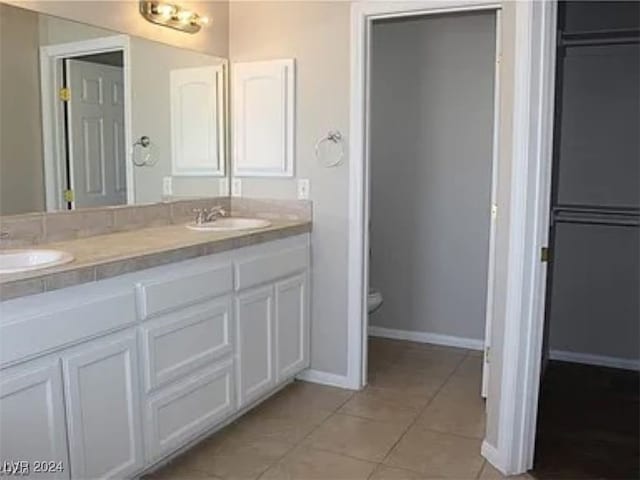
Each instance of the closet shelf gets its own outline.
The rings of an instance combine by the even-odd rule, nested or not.
[[[631,44],[640,43],[640,30],[636,29],[625,29],[623,30],[604,30],[580,32],[559,32],[558,43],[558,47],[581,46],[613,45],[618,44]]]

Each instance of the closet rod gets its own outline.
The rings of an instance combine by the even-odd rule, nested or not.
[[[636,219],[617,219],[613,218],[609,219],[603,218],[592,218],[578,217],[565,216],[554,219],[553,223],[564,223],[588,225],[612,226],[625,227],[632,227],[636,228],[640,227],[640,220]]]
[[[640,209],[633,207],[604,207],[582,206],[552,206],[552,212],[556,215],[566,213],[590,214],[605,215],[616,215],[636,217],[640,215]]]
[[[640,43],[640,37],[631,37],[607,38],[576,39],[561,39],[558,43],[559,47],[569,47],[592,46],[621,45],[631,45]]]

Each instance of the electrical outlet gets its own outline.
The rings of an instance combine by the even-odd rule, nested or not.
[[[164,197],[165,196],[170,196],[173,194],[172,177],[168,176],[167,177],[163,177],[162,189]]]
[[[219,195],[222,196],[228,196],[229,194],[229,178],[219,179]]]
[[[298,199],[305,200],[309,199],[310,191],[310,183],[309,179],[299,179],[297,185],[297,193]]]
[[[231,195],[234,197],[241,197],[242,195],[242,183],[241,179],[237,178],[233,178],[232,180],[231,191]]]

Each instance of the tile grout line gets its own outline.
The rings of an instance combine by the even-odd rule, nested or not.
[[[384,463],[395,448],[406,435],[411,428],[417,423],[418,419],[431,404],[445,386],[459,370],[466,359],[472,355],[473,351],[468,351],[462,355],[453,369],[445,378],[442,383],[429,398],[424,406],[416,410],[418,411],[415,417],[403,431],[397,440],[390,448],[381,461],[377,462],[340,453],[314,446],[307,446],[309,448],[340,456],[362,462],[373,464],[374,466],[367,479],[371,479],[381,468],[389,466]],[[311,430],[279,458],[271,464],[256,478],[261,479],[268,470],[273,466],[281,462],[283,458],[296,448],[304,446],[304,442],[324,424],[336,415],[344,415],[353,417],[378,423],[390,423],[347,413],[341,413],[340,410],[359,392],[353,392],[321,422]],[[385,370],[400,363],[401,359],[399,358],[391,362],[384,368]],[[403,466],[398,468],[420,475],[423,474]],[[474,478],[478,478],[484,467],[484,461],[482,466]],[[455,434],[451,434],[460,438],[471,439],[471,438]],[[439,432],[434,430],[426,429],[438,433],[450,433],[448,432]],[[384,402],[394,405],[394,402],[388,401]]]
[[[292,447],[284,452],[283,454],[267,466],[256,478],[256,480],[260,480],[268,470],[279,463],[290,453],[298,447],[303,446],[304,441],[323,425],[326,422],[341,408],[353,397],[354,393],[355,392],[351,392],[348,397],[332,410],[324,410],[330,412],[320,423],[314,427],[305,435],[301,439],[296,442],[292,442]]]
[[[414,426],[420,417],[424,412],[432,403],[433,401],[444,387],[458,370],[466,358],[466,356],[462,356],[460,360],[456,366],[452,371],[445,379],[441,385],[436,390],[414,419],[408,426],[395,443],[394,443],[380,463],[381,464],[386,466],[385,462],[397,446],[407,434],[410,429]]]
[[[487,459],[483,459],[483,461],[482,465],[480,469],[476,475],[475,479],[478,480],[481,478],[482,473],[483,473],[487,463]]]

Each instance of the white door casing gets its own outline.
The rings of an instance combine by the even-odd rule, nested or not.
[[[126,148],[124,136],[124,80],[122,67],[118,67],[70,59],[66,61],[67,84],[71,92],[68,108],[67,132],[68,136],[71,188],[74,192],[73,208],[104,206],[125,204],[127,200],[126,165]]]
[[[176,176],[225,176],[226,154],[224,121],[225,117],[224,87],[225,66],[221,65],[180,69],[170,71],[171,132],[172,154],[172,174]]]
[[[485,315],[485,332],[482,377],[481,396],[487,399],[488,393],[490,370],[490,360],[492,327],[494,308],[495,278],[496,229],[498,214],[497,196],[500,131],[500,92],[502,27],[502,14],[500,9],[495,10],[496,32],[495,38],[496,42],[495,50],[494,77],[493,128],[491,179],[491,203],[489,207],[491,212],[490,221],[486,300]]]
[[[81,345],[63,356],[63,366],[71,468],[76,478],[122,478],[130,476],[141,469],[144,461],[142,446],[141,410],[139,392],[139,370],[136,335],[135,330],[103,338]]]
[[[236,63],[232,65],[232,97],[233,175],[237,177],[247,176],[268,177],[292,177],[294,173],[294,137],[295,67],[293,58],[267,61]]]
[[[63,191],[66,187],[65,159],[66,149],[64,145],[65,133],[62,103],[59,98],[59,90],[63,85],[62,62],[68,58],[118,51],[122,52],[123,60],[125,124],[124,129],[124,144],[130,147],[133,143],[131,129],[132,122],[130,41],[128,35],[114,35],[110,36],[40,47],[40,79],[42,110],[43,150],[46,203],[47,211],[56,211],[66,207],[63,197]],[[127,204],[135,204],[135,187],[131,148],[126,148],[125,152]]]
[[[489,419],[498,436],[482,443],[482,454],[503,473],[512,474],[522,473],[532,467],[539,382],[539,374],[544,308],[544,282],[546,270],[540,259],[540,247],[546,245],[548,230],[548,203],[550,188],[550,174],[555,58],[555,0],[547,2],[515,2],[515,36],[514,51],[515,65],[512,145],[508,228],[509,241],[504,250],[496,251],[496,256],[508,255],[507,280],[502,296],[506,298],[506,306],[503,344],[500,375],[490,377],[491,391],[499,392],[500,399],[493,399],[489,393],[488,402],[495,401],[499,408]],[[369,24],[376,17],[404,17],[422,13],[439,13],[494,9],[502,8],[501,3],[489,3],[482,0],[435,0],[410,2],[356,2],[352,5],[351,50],[351,88],[350,141],[349,232],[348,381],[351,388],[361,388],[366,374],[366,327],[367,261],[368,241],[365,233],[368,220],[367,200],[368,196],[367,134],[366,113],[368,62]],[[499,334],[494,331],[491,336],[496,339]]]

